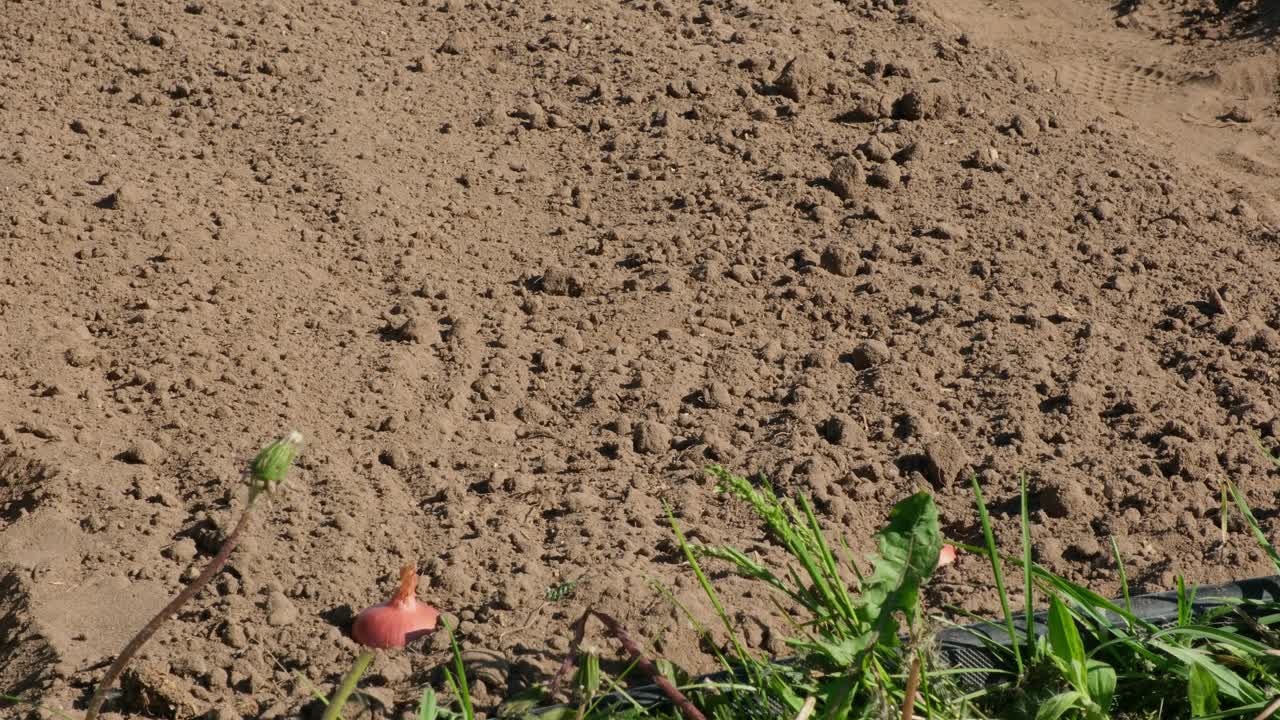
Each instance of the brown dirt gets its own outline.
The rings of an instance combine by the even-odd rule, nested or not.
[[[1030,473],[1038,557],[1051,568],[1106,593],[1119,589],[1106,542],[1114,536],[1142,589],[1266,573],[1267,563],[1241,532],[1218,547],[1217,489],[1236,480],[1273,529],[1275,474],[1251,442],[1280,443],[1280,294],[1275,3],[1216,6],[1154,2],[724,0],[327,2],[204,0],[181,2],[7,3],[0,28],[0,466],[0,686],[65,707],[81,701],[115,651],[210,556],[244,500],[236,481],[247,459],[269,436],[297,427],[311,442],[291,489],[268,508],[222,578],[155,639],[127,685],[128,708],[151,716],[284,717],[306,705],[310,684],[331,686],[353,655],[339,628],[355,609],[388,596],[401,561],[416,558],[430,582],[421,595],[454,615],[481,671],[481,701],[553,668],[572,617],[595,604],[693,670],[708,666],[680,615],[650,584],[659,580],[701,617],[709,611],[670,541],[663,502],[704,542],[727,542],[778,560],[749,516],[713,495],[700,469],[713,460],[816,497],[823,519],[861,548],[893,502],[919,487],[935,488],[951,536],[976,540],[967,473],[977,471],[1012,550],[1017,473]],[[721,592],[753,646],[782,653],[785,625],[756,588],[725,578]],[[410,701],[441,655],[440,647],[384,658],[368,684],[389,706]],[[995,607],[982,563],[962,557],[929,597],[981,612]],[[548,603],[547,588],[578,579],[570,599]]]

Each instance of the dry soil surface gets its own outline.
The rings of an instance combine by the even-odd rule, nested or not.
[[[247,460],[269,437],[298,428],[310,443],[289,488],[265,507],[229,569],[154,640],[115,708],[141,717],[287,717],[308,705],[310,687],[330,688],[354,655],[343,629],[354,611],[389,595],[401,562],[417,561],[427,581],[419,594],[457,620],[483,705],[550,672],[565,649],[568,623],[589,605],[609,611],[663,655],[696,671],[711,665],[659,583],[702,619],[709,611],[671,539],[664,502],[694,538],[781,559],[742,508],[715,495],[702,469],[714,461],[816,499],[822,521],[862,549],[892,503],[921,487],[935,491],[951,538],[977,540],[968,476],[974,472],[995,508],[1003,545],[1014,550],[1018,473],[1029,474],[1038,560],[1104,594],[1119,591],[1108,542],[1114,537],[1140,590],[1266,573],[1268,564],[1237,526],[1221,544],[1217,509],[1222,482],[1236,481],[1273,531],[1277,473],[1254,444],[1280,445],[1280,173],[1275,2],[1052,0],[425,0],[90,2],[6,2],[0,24],[0,690],[75,708],[128,637],[210,558],[245,501],[239,478]],[[403,711],[443,656],[439,639],[412,653],[387,653],[366,685],[392,715]],[[719,577],[722,597],[753,648],[783,654],[787,626],[759,587]],[[984,563],[964,556],[930,589],[929,604],[986,612],[996,607]]]

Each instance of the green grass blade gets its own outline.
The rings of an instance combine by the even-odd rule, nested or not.
[[[1280,555],[1266,537],[1242,494],[1232,483],[1228,482],[1228,489],[1239,511],[1244,518],[1256,540],[1272,561],[1277,570],[1280,571]]]
[[[1024,670],[1024,664],[1003,575],[999,551],[996,545],[988,513],[976,474],[971,474],[971,481],[986,546],[986,551],[990,560],[1000,602],[1005,618],[1006,629],[1013,649],[1016,667],[1020,676]]]
[[[1129,585],[1123,559],[1114,536],[1110,538],[1110,543],[1117,567],[1126,613],[1131,616],[1133,611]]]
[[[1027,479],[1025,471],[1020,477],[1020,520],[1022,540],[1023,560],[1023,566],[1022,570],[1024,589],[1024,617],[1028,619],[1026,623],[1026,643],[1028,648],[1036,647],[1034,625],[1028,620],[1034,616],[1034,604],[1033,575],[1029,569],[1033,566],[1027,484]]]
[[[1266,699],[1266,695],[1257,687],[1231,669],[1217,662],[1202,650],[1188,648],[1158,640],[1151,640],[1149,646],[1174,657],[1183,663],[1185,668],[1182,674],[1187,677],[1192,666],[1198,666],[1212,675],[1221,693],[1241,703],[1259,702]]]
[[[813,541],[814,548],[818,553],[827,577],[831,580],[831,594],[836,602],[836,608],[848,618],[855,617],[852,600],[849,595],[845,584],[841,578],[836,560],[827,542],[810,504],[805,498],[801,497],[800,504],[805,517],[808,523],[809,533]]]
[[[461,651],[452,627],[447,622],[441,621],[449,637],[454,663],[454,672],[445,671],[447,684],[458,699],[461,706],[464,720],[475,720],[475,714],[470,693]]]
[[[1180,628],[1190,624],[1192,612],[1192,597],[1187,590],[1184,577],[1179,574],[1176,578],[1177,624]]]
[[[1077,706],[1083,698],[1082,693],[1075,691],[1068,691],[1051,697],[1040,705],[1034,720],[1056,720]]]
[[[683,552],[704,592],[712,604],[715,611],[725,628],[737,654],[744,667],[755,676],[759,673],[756,664],[740,641],[737,631],[728,615],[715,590],[697,560],[694,552],[681,530],[670,508],[666,507],[666,512],[669,523]]]
[[[1158,640],[1164,638],[1185,638],[1195,640],[1201,640],[1234,648],[1247,655],[1264,655],[1271,649],[1264,644],[1240,634],[1222,628],[1209,626],[1182,626],[1165,629],[1150,636],[1150,640]]]

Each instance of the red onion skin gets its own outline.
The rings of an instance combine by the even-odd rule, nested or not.
[[[405,644],[430,633],[435,629],[439,614],[436,609],[417,600],[415,595],[418,578],[414,564],[408,564],[401,568],[401,582],[394,596],[386,602],[369,607],[359,614],[352,629],[352,637],[361,645],[372,648],[403,648]]]

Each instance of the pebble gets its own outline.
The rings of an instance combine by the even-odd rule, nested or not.
[[[440,337],[439,331],[428,327],[415,318],[411,318],[402,325],[394,329],[389,333],[393,338],[404,342],[415,343],[426,343],[430,344],[438,341]]]
[[[1239,201],[1231,208],[1231,213],[1244,219],[1250,221],[1257,221],[1259,217],[1257,210],[1253,208],[1250,204],[1244,201]]]
[[[910,142],[894,155],[892,159],[901,164],[924,161],[928,158],[930,145],[922,141]]]
[[[140,198],[140,193],[135,186],[125,183],[118,187],[115,191],[99,200],[96,205],[101,209],[121,210],[136,206]]]
[[[538,130],[543,130],[549,128],[548,116],[544,108],[537,103],[531,102],[515,110],[514,115],[525,120],[529,129]]]
[[[1021,136],[1028,139],[1033,138],[1040,133],[1040,129],[1039,124],[1035,121],[1029,119],[1025,116],[1021,114],[1016,114],[1011,118],[1010,127]]]
[[[450,33],[439,47],[439,52],[452,55],[461,55],[466,53],[470,48],[470,40],[468,36],[457,31]]]
[[[866,158],[877,163],[883,163],[888,161],[893,157],[894,151],[892,147],[883,139],[878,135],[874,135],[858,148]]]
[[[865,445],[867,441],[866,435],[861,424],[851,416],[844,414],[836,414],[821,424],[818,429],[824,438],[833,445],[844,447],[860,447]]]
[[[953,103],[949,93],[934,87],[925,86],[908,89],[893,105],[893,118],[914,121],[926,119],[933,119],[945,117],[951,111]]]
[[[760,351],[760,357],[767,362],[775,363],[783,359],[785,354],[781,343],[778,339],[773,339],[766,344]]]
[[[939,222],[929,233],[931,236],[942,239],[955,240],[964,240],[967,236],[967,232],[963,226],[950,222]]]
[[[732,406],[732,396],[727,385],[718,381],[712,381],[702,390],[701,397],[703,403],[706,407],[713,408],[726,408]]]
[[[299,616],[299,611],[289,598],[279,591],[272,591],[267,600],[268,624],[277,627],[292,624]]]
[[[224,628],[222,634],[223,640],[231,647],[237,649],[241,649],[248,646],[248,639],[243,627],[238,624],[228,623]]]
[[[968,165],[987,171],[998,171],[1004,169],[1004,164],[1000,157],[999,153],[995,148],[987,146],[982,146],[974,150],[971,154],[968,160]]]
[[[1254,116],[1252,112],[1245,108],[1238,106],[1231,106],[1220,118],[1224,120],[1239,123],[1249,123],[1254,121]]]
[[[52,441],[62,439],[62,431],[57,427],[48,423],[38,422],[20,423],[17,429],[20,431],[28,432],[38,438]]]
[[[891,211],[888,206],[884,203],[873,201],[867,203],[864,207],[864,217],[875,220],[882,223],[888,223],[892,222],[893,216]]]
[[[1104,284],[1104,288],[1126,293],[1132,291],[1134,287],[1133,281],[1129,276],[1118,274],[1113,274],[1108,278]]]
[[[1116,214],[1116,209],[1114,204],[1109,201],[1103,200],[1094,205],[1091,209],[1092,214],[1098,221],[1106,221],[1114,218]]]

